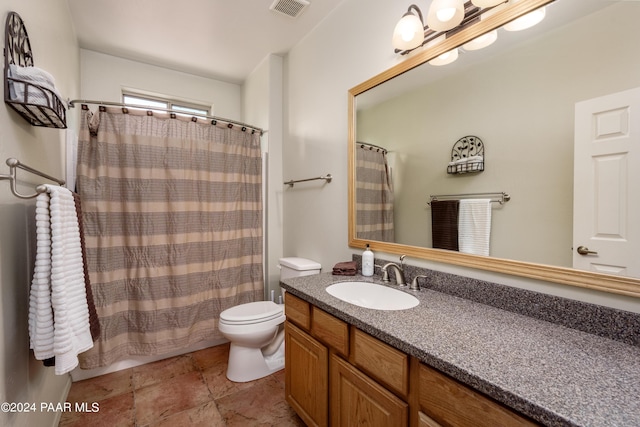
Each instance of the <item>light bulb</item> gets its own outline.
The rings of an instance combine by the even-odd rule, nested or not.
[[[461,23],[464,18],[464,0],[433,0],[427,15],[427,26],[434,31],[447,31],[454,28]]]
[[[401,50],[408,50],[413,49],[421,45],[424,39],[424,27],[419,17],[410,13],[408,13],[398,22],[394,30],[393,43],[394,48]]]
[[[470,51],[474,50],[478,50],[488,46],[494,43],[497,39],[497,30],[493,30],[478,37],[464,44],[463,47],[466,50]]]
[[[436,14],[439,20],[443,22],[446,22],[451,20],[454,16],[456,12],[456,8],[445,8],[437,11]]]
[[[520,31],[531,27],[539,23],[545,18],[546,14],[546,8],[542,7],[533,11],[514,20],[508,23],[503,28],[508,31]]]
[[[439,66],[446,65],[451,63],[457,60],[459,54],[457,48],[455,48],[449,51],[448,51],[429,61],[429,65]]]
[[[505,0],[471,0],[471,1],[473,5],[481,8],[492,7],[505,2]]]

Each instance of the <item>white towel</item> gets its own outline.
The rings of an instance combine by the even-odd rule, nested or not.
[[[491,203],[490,199],[462,199],[459,205],[458,234],[459,252],[489,256],[489,248],[491,224]]]
[[[40,360],[55,357],[55,373],[61,375],[70,371],[78,365],[77,355],[87,350],[93,346],[89,323],[89,317],[84,278],[82,253],[77,215],[72,192],[62,187],[47,185],[48,193],[39,194],[36,201],[36,232],[37,236],[36,259],[30,296],[29,321],[30,343],[36,358]]]
[[[25,97],[25,91],[28,91],[29,103],[51,106],[53,102],[50,97],[50,94],[31,85],[27,86],[24,82],[42,87],[51,91],[62,101],[63,97],[58,91],[55,85],[55,80],[51,74],[44,70],[34,66],[23,67],[15,64],[9,64],[8,76],[14,80],[9,80],[10,99],[15,100],[23,100]]]

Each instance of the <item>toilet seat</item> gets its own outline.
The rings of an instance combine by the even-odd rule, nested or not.
[[[235,306],[225,310],[220,315],[220,322],[230,325],[246,325],[267,322],[274,319],[280,318],[283,314],[283,305],[278,305],[271,301],[258,301]]]

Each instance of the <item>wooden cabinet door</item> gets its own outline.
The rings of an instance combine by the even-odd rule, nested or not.
[[[330,405],[331,425],[336,427],[345,426],[392,427],[408,425],[408,405],[351,365],[333,353],[330,362],[331,390]]]
[[[287,402],[291,405],[307,426],[328,426],[328,349],[323,345],[303,331],[287,321],[285,325],[285,392]]]

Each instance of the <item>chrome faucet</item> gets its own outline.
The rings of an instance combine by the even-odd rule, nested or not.
[[[383,275],[382,279],[385,283],[390,281],[388,270],[391,267],[394,271],[396,279],[397,285],[402,286],[406,286],[404,274],[402,267],[395,263],[389,262],[383,266],[381,270]]]

